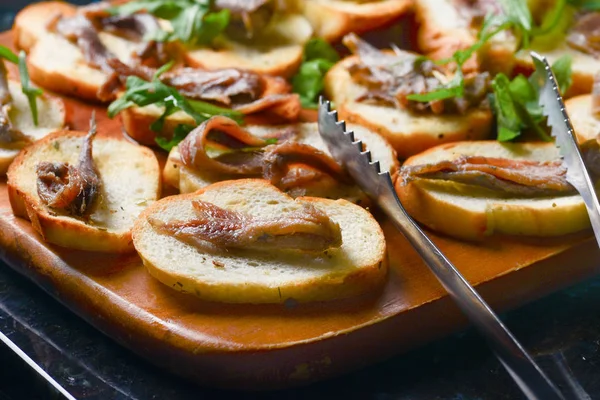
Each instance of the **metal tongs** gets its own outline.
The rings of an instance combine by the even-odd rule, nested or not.
[[[347,132],[344,121],[338,122],[337,111],[330,111],[330,103],[321,100],[319,107],[318,122],[320,134],[334,158],[343,165],[360,188],[375,201],[415,249],[463,312],[473,324],[486,338],[500,361],[528,398],[541,400],[564,399],[564,397],[480,296],[407,213],[399,201],[393,186],[389,171],[380,171],[380,163],[376,160],[372,160],[370,151],[363,151],[362,142],[355,140],[353,132]]]
[[[600,247],[600,205],[592,181],[585,165],[575,137],[573,128],[566,110],[556,79],[546,58],[534,52],[530,52],[536,68],[536,73],[542,81],[538,82],[541,89],[539,95],[539,103],[543,110],[544,115],[548,117],[547,122],[551,129],[551,135],[556,138],[556,144],[567,170],[566,179],[577,191],[581,195],[586,207],[597,242]]]

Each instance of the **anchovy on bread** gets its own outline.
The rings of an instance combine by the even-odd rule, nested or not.
[[[294,200],[264,180],[242,179],[212,184],[194,193],[168,197],[153,204],[144,211],[136,221],[133,236],[134,245],[150,274],[172,289],[210,301],[230,303],[284,303],[288,301],[304,302],[334,300],[372,292],[381,287],[387,276],[386,244],[381,228],[368,211],[347,201],[305,197]]]

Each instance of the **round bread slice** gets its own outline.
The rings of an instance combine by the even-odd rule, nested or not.
[[[566,109],[570,117],[576,135],[579,142],[582,143],[588,140],[595,139],[600,135],[600,119],[592,113],[592,95],[581,95],[568,99],[565,103]]]
[[[9,112],[9,118],[14,127],[18,130],[22,132],[33,140],[37,140],[42,138],[48,134],[64,126],[66,116],[64,103],[60,98],[44,95],[36,98],[38,117],[38,125],[34,124],[27,97],[22,92],[20,84],[9,79],[9,89],[12,99],[12,105]],[[0,175],[5,175],[11,163],[17,155],[20,150],[14,149],[6,149],[0,148]]]
[[[302,60],[304,45],[312,35],[312,28],[309,22],[300,14],[278,14],[255,43],[248,44],[235,41],[223,37],[217,38],[211,47],[201,47],[188,49],[184,56],[185,60],[190,66],[211,69],[234,68],[249,70],[262,74],[287,77],[291,77],[297,70]]]
[[[568,195],[557,197],[543,197],[525,198],[499,194],[493,191],[465,184],[438,180],[417,179],[406,184],[400,173],[395,185],[399,197],[403,205],[411,216],[421,223],[435,231],[457,238],[471,240],[478,240],[494,234],[502,234],[546,237],[563,235],[588,229],[590,224],[584,203],[579,195]],[[556,146],[552,143],[502,143],[495,141],[480,141],[478,142],[460,142],[438,146],[408,159],[402,167],[435,163],[445,160],[452,160],[462,156],[478,156],[537,161],[551,161],[560,159]]]
[[[472,109],[463,115],[447,115],[419,114],[397,108],[354,101],[366,92],[367,88],[355,83],[348,72],[347,67],[356,61],[356,56],[350,56],[336,64],[327,74],[325,78],[325,90],[328,96],[336,105],[340,118],[347,122],[361,125],[381,135],[390,142],[400,158],[404,159],[439,144],[464,140],[478,140],[488,138],[491,132],[493,116],[489,109]]]
[[[13,212],[17,216],[30,220],[35,230],[48,242],[70,248],[83,250],[119,253],[133,251],[131,232],[134,221],[144,208],[159,198],[160,192],[160,173],[158,161],[151,150],[122,140],[100,137],[93,139],[93,158],[101,180],[100,193],[92,213],[87,219],[73,217],[64,212],[52,209],[42,203],[37,191],[37,180],[36,167],[41,161],[66,162],[72,165],[76,165],[85,133],[74,131],[57,131],[36,142],[22,150],[8,170],[8,193]]]
[[[229,177],[219,176],[206,171],[198,171],[182,164],[178,148],[174,147],[170,153],[163,172],[163,178],[165,182],[179,189],[181,193],[187,193],[195,191],[216,182],[235,178],[230,176]],[[353,129],[356,139],[362,140],[367,149],[371,151],[373,159],[379,160],[382,171],[390,171],[391,175],[397,171],[399,164],[394,150],[385,139],[363,127],[348,125],[348,129]],[[335,199],[342,198],[357,204],[366,205],[368,200],[365,194],[357,187],[353,185],[345,185],[328,182],[318,182],[314,185],[305,187],[306,191],[305,196]],[[301,123],[296,125],[278,126],[247,126],[248,131],[256,136],[265,137],[284,128],[292,126],[297,129],[298,135],[296,140],[301,143],[308,144],[326,153],[330,154],[318,131],[317,123]],[[294,193],[288,193],[294,197]]]
[[[419,24],[417,32],[417,45],[420,51],[433,59],[439,60],[452,57],[455,51],[467,48],[475,43],[477,33],[472,31],[469,27],[469,22],[465,16],[458,11],[454,0],[415,0],[415,16]],[[468,65],[463,66],[464,70],[477,65],[473,62],[469,61]]]
[[[59,16],[67,17],[75,14],[78,10],[75,6],[59,2],[52,1],[33,4],[23,9],[17,16],[15,22],[15,46],[28,52],[27,63],[31,79],[40,86],[55,92],[87,100],[98,101],[97,92],[109,76],[108,74],[87,64],[79,47],[61,36],[48,30],[48,24]],[[126,64],[130,62],[138,47],[138,43],[104,32],[99,32],[99,37],[108,50]]]
[[[563,96],[567,98],[591,92],[594,80],[594,76],[600,69],[600,61],[595,57],[571,48],[563,41],[550,49],[533,45],[529,48],[515,53],[514,39],[507,36],[493,39],[489,45],[484,47],[480,54],[481,68],[496,73],[500,72],[516,74],[520,73],[528,76],[535,71],[530,52],[535,51],[547,58],[550,64],[567,54],[572,60],[572,84]]]
[[[387,25],[403,16],[412,7],[412,0],[355,1],[341,0],[306,0],[302,2],[303,13],[313,27],[316,36],[331,42],[337,41],[347,34],[353,32],[358,34]]]
[[[311,198],[292,199],[264,180],[248,179],[216,183],[195,193],[173,196],[160,200],[143,212],[135,224],[133,235],[134,245],[150,274],[166,285],[178,291],[193,294],[204,300],[229,303],[282,303],[288,300],[303,302],[331,300],[355,296],[371,291],[383,284],[387,273],[386,245],[381,228],[371,215],[364,209],[346,201]],[[342,246],[319,254],[289,250],[285,251],[215,250],[209,252],[185,243],[169,235],[158,233],[147,220],[151,217],[164,222],[191,219],[193,215],[192,200],[200,200],[211,203],[219,207],[247,214],[256,219],[288,214],[300,208],[305,201],[319,209],[340,226],[342,235]]]
[[[182,111],[178,111],[166,117],[162,128],[160,132],[153,131],[150,127],[154,122],[160,118],[164,111],[164,107],[160,107],[155,104],[151,104],[143,107],[134,106],[123,110],[120,114],[125,131],[128,135],[139,143],[149,146],[156,146],[156,137],[158,136],[169,139],[173,137],[176,127],[182,124],[191,125],[197,125],[194,119],[189,115]],[[289,93],[290,88],[286,81],[278,77],[264,76],[265,86],[263,96],[267,96],[273,94],[278,94]],[[297,104],[299,114],[301,110],[299,101]],[[248,119],[253,117],[249,114]]]
[[[76,6],[62,1],[41,1],[27,6],[17,13],[13,27],[13,35],[15,48],[29,52],[38,40],[48,34],[48,24],[54,19],[61,16],[68,17],[75,15],[77,11]]]

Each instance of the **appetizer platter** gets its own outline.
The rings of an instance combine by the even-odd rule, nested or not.
[[[332,100],[339,113],[385,171],[389,171],[403,206],[483,297],[498,311],[516,306],[596,274],[599,253],[583,201],[566,179],[566,171],[537,102],[539,79],[520,54],[534,49],[548,55],[566,101],[588,169],[598,176],[600,84],[594,84],[595,31],[587,26],[600,14],[592,3],[556,1],[544,9],[532,1],[494,1],[188,0],[137,0],[96,3],[79,8],[62,2],[37,2],[18,13],[13,29],[0,35],[0,173],[7,176],[0,184],[0,256],[100,331],[162,368],[202,384],[237,389],[278,389],[329,378],[409,349],[465,326],[466,321],[413,249],[334,158],[320,136],[314,108],[320,94]],[[401,39],[407,50],[392,45],[379,49],[359,35],[399,22],[412,12],[416,20],[415,43]],[[439,18],[446,11],[458,18]]]

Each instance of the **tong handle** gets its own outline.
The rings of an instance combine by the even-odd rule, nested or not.
[[[529,399],[550,400],[564,398],[557,388],[547,377],[535,362],[475,290],[406,212],[402,206],[395,192],[391,179],[387,173],[388,186],[390,190],[380,190],[378,197],[378,204],[384,210],[395,226],[406,238],[419,254],[462,311],[472,323],[484,336],[500,361],[521,389]]]

